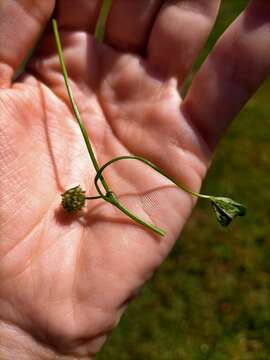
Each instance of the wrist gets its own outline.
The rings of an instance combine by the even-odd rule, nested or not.
[[[42,343],[29,333],[11,324],[4,322],[0,321],[0,360],[12,360],[16,359],[25,360],[82,360],[90,360],[94,357],[75,355],[74,353],[70,354],[64,354],[59,352],[48,344]]]

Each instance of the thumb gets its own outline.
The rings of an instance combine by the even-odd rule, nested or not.
[[[13,75],[16,70],[26,57],[33,47],[42,29],[45,25],[52,13],[55,1],[53,0],[42,1],[22,0],[5,0],[0,2],[0,88],[4,88],[9,86]]]

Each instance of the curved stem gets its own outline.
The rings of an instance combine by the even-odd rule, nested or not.
[[[97,173],[100,167],[96,158],[85,127],[80,115],[78,108],[75,102],[72,90],[70,85],[67,71],[64,59],[62,47],[58,29],[57,22],[54,18],[52,22],[55,39],[60,62],[63,76],[68,94],[74,114],[76,119],[78,123],[84,139],[90,158]],[[110,191],[109,187],[106,182],[104,178],[100,175],[100,179],[106,192]]]
[[[84,198],[87,200],[91,200],[100,199],[104,197],[98,196],[90,196],[92,197],[88,196]]]
[[[115,162],[123,160],[137,160],[142,162],[152,168],[163,176],[168,179],[178,187],[184,191],[194,196],[211,200],[214,197],[207,195],[201,194],[192,190],[180,183],[176,181],[170,176],[163,172],[158,166],[146,159],[140,156],[121,156],[112,159],[99,168],[95,177],[95,185],[97,190],[100,195],[105,201],[109,202],[115,206],[133,220],[142,225],[146,227],[160,235],[163,236],[165,235],[165,231],[159,228],[152,224],[146,222],[139,218],[122,205],[111,191],[107,192],[104,196],[97,182],[101,179],[102,173],[107,167]]]
[[[166,234],[166,232],[162,229],[154,225],[155,224],[148,223],[144,221],[132,213],[126,208],[117,200],[114,201],[116,202],[110,201],[110,202],[121,211],[134,221],[141,225],[142,225],[158,234],[158,235],[163,236],[167,235]]]
[[[120,203],[112,191],[109,192],[104,195],[101,190],[98,184],[98,179],[99,181],[100,177],[99,171],[95,178],[95,185],[98,192],[103,199],[116,207],[134,221],[141,225],[145,226],[147,228],[152,231],[161,236],[165,236],[166,232],[162,229],[154,225],[155,224],[148,223],[138,217],[132,213],[125,207]]]
[[[101,166],[96,175],[95,180],[95,184],[97,188],[97,182],[105,169],[106,168],[113,163],[118,161],[130,159],[131,160],[138,160],[142,162],[152,168],[163,176],[170,180],[172,182],[178,187],[184,191],[194,196],[200,197],[201,198],[210,199],[213,197],[212,196],[201,194],[197,192],[193,191],[187,187],[173,179],[173,178],[162,171],[158,166],[146,159],[140,156],[134,156],[122,156],[114,158],[109,161],[102,166]]]
[[[112,4],[112,0],[103,0],[103,2],[102,6],[98,20],[95,31],[95,38],[97,42],[103,42],[105,32],[105,28],[108,15]]]
[[[103,194],[97,182],[101,179],[102,173],[108,166],[115,162],[123,160],[136,160],[140,161],[149,166],[162,175],[168,179],[178,187],[188,193],[194,196],[207,199],[211,199],[212,197],[208,195],[201,194],[193,191],[187,187],[180,183],[176,181],[170,176],[164,173],[158,166],[146,159],[140,156],[121,156],[112,159],[99,168],[95,177],[95,185],[97,190],[100,195],[105,201],[109,202],[120,210],[133,220],[160,235],[163,236],[165,235],[165,231],[159,228],[152,224],[146,222],[139,218],[122,205],[113,194],[111,191],[107,192],[106,195]]]

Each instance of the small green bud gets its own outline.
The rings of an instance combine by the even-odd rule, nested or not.
[[[77,186],[72,188],[66,191],[62,194],[61,193],[62,199],[62,205],[65,210],[69,213],[74,213],[80,210],[84,207],[86,199],[85,193],[80,186],[80,185]]]
[[[240,204],[229,198],[221,197],[213,197],[211,198],[212,202],[212,205],[216,215],[217,220],[219,221],[222,226],[228,226],[231,222],[236,216],[244,216],[246,213],[246,208],[244,205]]]

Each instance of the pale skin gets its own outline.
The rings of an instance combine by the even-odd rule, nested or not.
[[[180,190],[141,163],[127,161],[111,166],[104,174],[111,188],[132,212],[166,230],[167,234],[163,239],[136,224],[103,200],[93,200],[79,215],[69,216],[60,208],[61,192],[80,183],[89,195],[97,195],[93,183],[95,173],[71,110],[61,74],[50,24],[23,75],[13,83],[12,75],[37,40],[41,30],[45,28],[56,6],[66,62],[75,96],[98,159],[101,164],[116,156],[133,154],[140,155],[155,163],[172,176],[196,191],[200,188],[218,141],[231,121],[258,88],[270,70],[270,4],[268,0],[254,0],[224,34],[196,76],[186,98],[183,102],[178,91],[211,31],[221,3],[217,0],[165,1],[157,0],[115,0],[108,22],[105,44],[96,45],[93,34],[101,1],[61,1],[5,0],[0,2],[0,230],[0,359],[90,359],[99,351],[109,333],[117,324],[128,303],[168,254],[184,225],[195,203],[195,199]]]

